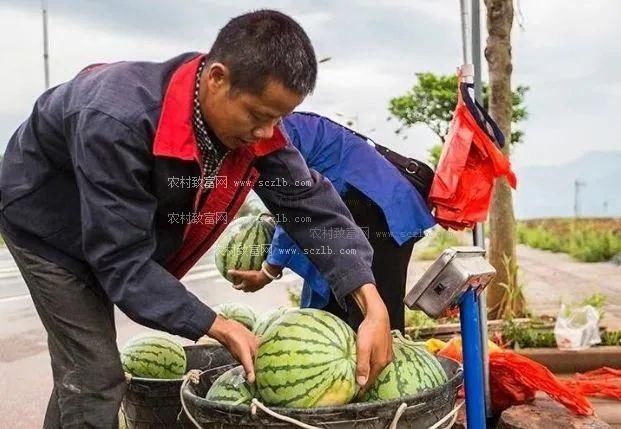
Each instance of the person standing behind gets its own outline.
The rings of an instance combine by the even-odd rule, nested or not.
[[[296,112],[284,118],[283,124],[294,145],[300,152],[310,168],[319,172],[329,179],[349,209],[355,222],[364,232],[374,251],[372,267],[379,293],[389,311],[391,329],[404,330],[404,299],[408,266],[415,242],[424,236],[424,232],[435,225],[435,221],[424,200],[416,188],[361,135],[325,117],[311,113]],[[275,278],[279,277],[284,267],[288,267],[304,279],[300,307],[320,308],[329,311],[347,321],[353,329],[357,329],[364,317],[358,306],[350,305],[345,309],[338,304],[329,282],[312,262],[312,258],[307,249],[301,249],[296,242],[286,231],[287,223],[295,220],[282,218],[281,224],[277,225],[263,271],[233,272],[237,277],[237,289],[249,292],[259,290]],[[316,228],[313,233],[320,239],[334,240],[352,235],[353,230],[333,231]],[[333,249],[336,257],[340,249]]]

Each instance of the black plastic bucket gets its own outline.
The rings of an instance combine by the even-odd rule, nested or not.
[[[408,405],[398,421],[397,428],[428,428],[437,423],[454,410],[458,391],[463,381],[462,366],[449,359],[439,358],[448,376],[448,381],[445,385],[418,395],[404,397],[397,400],[362,403],[354,403],[337,407],[324,407],[308,409],[269,407],[272,411],[310,425],[332,429],[384,429],[389,427],[403,403]],[[220,429],[261,428],[276,427],[282,429],[299,429],[299,426],[284,422],[258,409],[253,416],[250,406],[228,405],[204,399],[206,393],[217,377],[236,364],[204,371],[201,375],[199,384],[186,383],[181,390],[185,405],[185,410],[202,429]],[[197,425],[190,422],[187,416],[182,416],[182,427],[186,429],[196,429]],[[450,422],[440,424],[440,428],[450,427]]]
[[[120,427],[124,425],[129,429],[164,429],[181,427],[176,421],[181,410],[180,391],[183,379],[167,380],[133,377],[128,381],[128,387],[122,405],[122,413],[120,413]],[[192,345],[184,347],[187,359],[187,370],[193,369],[206,370],[236,363],[236,361],[224,347],[218,344],[204,344],[202,345]]]

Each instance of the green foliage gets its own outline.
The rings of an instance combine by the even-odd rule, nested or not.
[[[436,144],[431,147],[428,151],[428,162],[433,166],[434,170],[437,168],[441,156],[442,150],[442,145],[440,144]]]
[[[439,75],[428,72],[416,74],[417,82],[412,88],[403,95],[392,98],[389,103],[389,111],[402,125],[395,131],[399,135],[404,129],[420,123],[425,124],[443,141],[447,133],[454,109],[457,103],[457,75]],[[518,86],[512,94],[513,109],[512,114],[512,128],[511,143],[522,143],[524,133],[517,128],[517,123],[528,117],[527,109],[524,105],[525,96],[529,88],[525,86]],[[483,105],[487,108],[489,97],[489,90],[488,85],[484,83],[482,92],[483,98]],[[430,161],[433,165],[437,165],[438,149],[435,147],[430,150]]]
[[[431,73],[416,73],[418,83],[404,95],[390,99],[389,111],[404,125],[398,132],[404,128],[419,123],[425,123],[439,138],[443,139],[447,132],[449,123],[452,117],[452,112],[457,102],[457,76],[438,75]]]
[[[502,342],[509,347],[516,349],[527,348],[556,347],[556,342],[553,330],[544,328],[541,322],[537,321],[519,324],[510,319],[504,321],[502,327]]]
[[[420,338],[421,329],[426,328],[433,327],[437,325],[437,321],[433,319],[426,315],[423,311],[417,310],[412,310],[406,307],[405,310],[405,326],[413,329],[408,333],[413,340]]]
[[[589,305],[595,308],[598,312],[600,321],[602,319],[605,313],[604,308],[606,304],[607,300],[607,296],[597,292],[585,298],[579,305],[581,306],[585,306]]]
[[[423,247],[415,253],[419,260],[435,260],[442,252],[444,250],[450,247],[462,245],[458,236],[451,232],[443,229],[437,229],[431,237],[426,238],[426,240],[432,240],[427,247]]]
[[[621,345],[621,331],[606,331],[601,334],[601,341],[602,339],[601,345],[604,346],[617,346]]]
[[[599,227],[596,223],[589,221],[579,221],[568,219],[562,220],[550,220],[538,223],[534,222],[519,222],[516,229],[518,241],[531,247],[550,251],[567,253],[577,260],[585,262],[597,262],[610,260],[621,251],[621,230],[612,228]]]
[[[601,232],[587,229],[584,229],[579,231],[575,231],[569,240],[568,253],[576,259],[585,262],[593,262],[606,261],[611,259],[621,251],[621,234],[610,231]]]
[[[512,320],[506,320],[503,324],[501,333],[502,337],[501,341],[505,346],[516,349],[527,348],[557,348],[553,328],[544,326],[542,321],[535,319],[530,322],[518,324]],[[621,331],[605,331],[600,334],[601,338],[601,346],[621,346]]]
[[[508,282],[501,282],[497,285],[506,290],[497,306],[493,311],[500,318],[505,320],[527,316],[526,303],[523,291],[523,285],[518,282],[518,273],[519,267],[513,258],[503,255],[503,264]]]

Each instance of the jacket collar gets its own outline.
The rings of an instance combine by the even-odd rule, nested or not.
[[[172,75],[163,100],[162,108],[153,145],[153,155],[172,157],[190,161],[199,159],[197,143],[194,134],[192,122],[192,109],[194,82],[195,75],[201,62],[205,55],[201,54],[182,64]]]
[[[181,65],[172,75],[164,97],[160,116],[153,145],[153,155],[170,157],[188,161],[199,160],[198,146],[196,141],[192,122],[195,76],[202,59],[207,55],[199,54]],[[264,156],[285,146],[286,142],[283,131],[278,125],[274,130],[274,136],[268,140],[263,140],[252,144],[247,147],[255,156]]]

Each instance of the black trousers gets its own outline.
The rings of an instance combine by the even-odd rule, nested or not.
[[[405,310],[403,302],[405,291],[408,265],[412,254],[414,244],[421,236],[414,237],[399,246],[392,237],[384,214],[380,207],[358,190],[352,189],[343,198],[357,225],[363,229],[374,251],[372,267],[379,293],[387,308],[390,316],[391,329],[404,331],[404,314]],[[324,309],[346,321],[356,331],[364,316],[352,299],[347,299],[347,312],[337,303],[333,295],[328,304]]]
[[[47,333],[54,385],[48,404],[43,429],[93,428],[118,429],[118,408],[126,389],[126,384],[117,347],[113,305],[98,284],[87,284],[65,269],[13,243],[4,232],[0,231],[29,289],[33,302]]]

